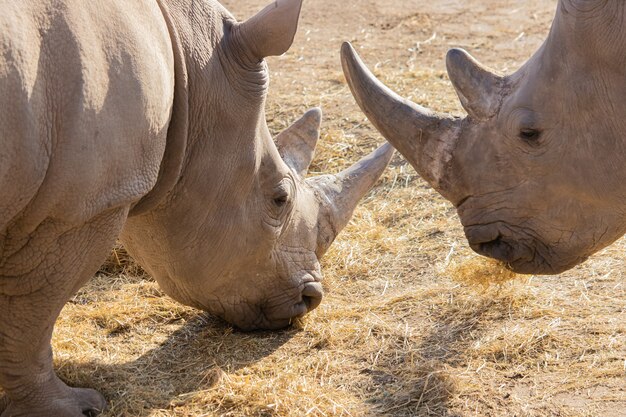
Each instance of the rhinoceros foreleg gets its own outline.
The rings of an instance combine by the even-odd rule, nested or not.
[[[119,233],[127,216],[128,208],[110,210],[79,226],[48,219],[35,227],[31,233],[19,237],[19,230],[25,228],[18,225],[3,233],[4,241],[0,248],[0,385],[7,395],[4,411],[0,411],[0,417],[82,417],[86,415],[95,415],[105,407],[104,398],[94,390],[69,387],[56,376],[52,364],[52,352],[50,341],[54,324],[64,304],[95,272]]]

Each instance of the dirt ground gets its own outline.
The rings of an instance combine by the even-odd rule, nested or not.
[[[321,307],[287,331],[242,333],[217,320],[172,301],[148,278],[129,263],[100,274],[64,309],[54,334],[55,362],[60,375],[70,383],[98,388],[109,399],[109,416],[626,416],[626,325],[625,240],[620,240],[579,267],[558,276],[527,276],[498,287],[483,288],[452,280],[447,266],[473,259],[454,209],[421,180],[399,155],[362,205],[323,261],[327,294]],[[437,110],[463,114],[445,72],[444,57],[449,47],[463,47],[492,68],[506,73],[517,69],[545,39],[554,12],[556,0],[352,0],[346,1],[306,0],[295,44],[286,55],[268,60],[272,78],[267,109],[268,124],[277,133],[310,107],[321,106],[324,112],[323,135],[311,172],[320,173],[341,169],[383,141],[355,105],[341,73],[339,51],[342,41],[351,40],[367,64],[387,84],[406,97]],[[246,18],[265,5],[265,0],[227,0],[223,3],[238,17]],[[123,252],[118,250],[108,261],[110,267]]]

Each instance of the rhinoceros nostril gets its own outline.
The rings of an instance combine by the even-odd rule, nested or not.
[[[312,310],[319,306],[322,300],[323,296],[323,292],[322,285],[318,282],[310,282],[305,284],[302,293],[302,299],[306,306],[308,311]]]

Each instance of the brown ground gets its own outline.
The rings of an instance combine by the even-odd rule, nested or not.
[[[452,280],[452,265],[473,265],[455,210],[423,183],[399,156],[382,180],[356,213],[353,221],[336,242],[324,261],[327,295],[321,307],[293,328],[280,332],[243,334],[212,318],[177,304],[162,294],[156,284],[132,268],[96,278],[65,309],[55,331],[56,362],[60,375],[71,383],[96,387],[106,395],[111,406],[106,416],[417,416],[626,416],[626,296],[624,252],[626,241],[621,240],[572,271],[553,277],[533,276],[488,289]],[[338,53],[342,41],[351,40],[371,69],[393,88],[421,104],[456,113],[461,111],[444,71],[444,52],[452,46],[463,46],[488,65],[505,72],[515,70],[544,40],[556,5],[554,0],[343,0],[306,0],[296,41],[289,54],[269,61],[272,79],[268,111],[269,126],[277,133],[310,106],[321,106],[325,112],[324,133],[312,171],[325,173],[345,166],[383,141],[355,106],[342,76]],[[247,17],[264,5],[265,0],[227,0],[225,5],[239,17]]]

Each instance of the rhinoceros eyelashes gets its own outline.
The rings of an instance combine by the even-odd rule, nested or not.
[[[284,178],[272,189],[271,193],[266,196],[267,199],[265,204],[268,211],[269,218],[267,219],[267,223],[274,227],[278,227],[282,225],[287,215],[290,211],[294,198],[295,189],[295,185],[292,178],[288,176]]]
[[[240,32],[244,45],[257,59],[261,60],[266,57],[280,55],[284,53],[290,48],[296,33],[300,12],[303,0],[276,0],[254,16],[238,25],[235,29]]]
[[[290,197],[289,191],[284,187],[280,187],[275,193],[272,198],[273,204],[274,204],[276,208],[281,209],[287,205],[289,201]]]
[[[541,135],[541,131],[537,129],[531,128],[522,128],[519,132],[519,137],[526,142],[532,145],[537,145],[539,141]]]
[[[288,195],[284,194],[283,195],[275,196],[273,199],[274,204],[278,207],[282,207],[286,205],[288,201]]]

